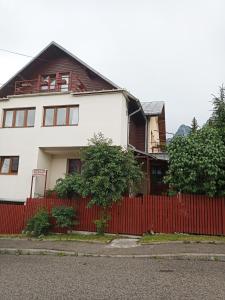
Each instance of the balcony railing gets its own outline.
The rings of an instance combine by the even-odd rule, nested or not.
[[[40,93],[53,92],[67,92],[65,91],[81,92],[86,91],[86,87],[85,86],[82,82],[75,74],[71,73],[69,74],[68,80],[62,79],[56,79],[53,81],[42,81],[40,76],[38,79],[29,80],[17,81],[15,83],[15,92],[14,90],[15,95],[26,94]]]

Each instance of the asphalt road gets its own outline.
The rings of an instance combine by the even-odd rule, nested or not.
[[[163,260],[139,259],[130,258],[126,259],[122,258],[100,258],[88,257],[90,258],[43,256],[24,256],[0,255],[0,300],[23,299],[61,299],[141,299],[211,299],[225,299],[225,263],[221,262],[189,261]]]

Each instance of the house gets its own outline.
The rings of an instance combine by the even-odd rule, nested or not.
[[[106,78],[75,56],[53,41],[23,68],[2,86],[0,90],[0,201],[24,201],[29,195],[41,197],[46,189],[53,189],[57,179],[68,173],[80,170],[80,153],[83,147],[87,146],[89,138],[93,137],[94,133],[102,132],[106,137],[110,137],[115,145],[120,145],[125,148],[131,148],[139,158],[146,160],[146,193],[150,193],[150,180],[151,166],[150,161],[159,164],[165,164],[165,159],[156,156],[162,151],[162,143],[165,139],[165,117],[164,104],[155,102],[141,104],[138,99]]]

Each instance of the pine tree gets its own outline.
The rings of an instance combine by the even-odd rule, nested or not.
[[[191,133],[194,133],[198,130],[199,126],[197,122],[197,119],[194,117],[191,124]]]
[[[212,123],[213,126],[218,129],[224,143],[225,143],[225,89],[223,85],[220,88],[219,96],[214,96],[213,101],[213,111],[211,119]]]

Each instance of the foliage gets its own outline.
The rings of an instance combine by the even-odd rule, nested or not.
[[[72,228],[72,227],[75,223],[74,219],[75,217],[75,211],[73,207],[69,207],[62,206],[58,207],[53,207],[51,212],[53,217],[56,218],[56,222],[59,227],[64,228]]]
[[[26,227],[25,232],[34,236],[46,235],[49,231],[50,227],[49,217],[48,213],[46,209],[42,208],[29,220]]]
[[[195,117],[194,117],[191,124],[191,133],[194,133],[198,130],[199,126]]]
[[[76,173],[73,174],[67,175],[66,174],[65,178],[61,178],[57,180],[56,185],[54,189],[57,194],[58,197],[62,198],[66,198],[70,199],[77,196],[79,193],[80,179],[80,175]]]
[[[210,196],[221,195],[225,195],[225,145],[222,143],[220,135],[216,129],[208,125],[206,125],[195,133],[185,137],[177,137],[172,140],[168,147],[168,151],[170,159],[168,172],[164,182],[169,184],[171,190],[177,192],[199,194],[206,194]]]
[[[135,185],[140,182],[142,175],[141,169],[132,152],[125,150],[121,147],[112,145],[112,140],[106,138],[100,133],[92,138],[88,147],[84,151],[80,187],[80,191],[83,197],[92,196],[89,205],[91,206],[95,204],[105,208],[110,206],[115,202],[119,201],[125,192],[135,188]]]
[[[99,235],[103,235],[105,232],[108,225],[108,221],[110,220],[110,216],[105,213],[103,213],[100,218],[100,219],[95,220],[94,223],[96,226],[96,230]]]
[[[214,96],[213,101],[213,113],[210,122],[211,125],[217,129],[222,138],[224,145],[225,143],[225,90],[223,86],[221,87],[220,88],[220,92],[218,97],[216,96]]]

